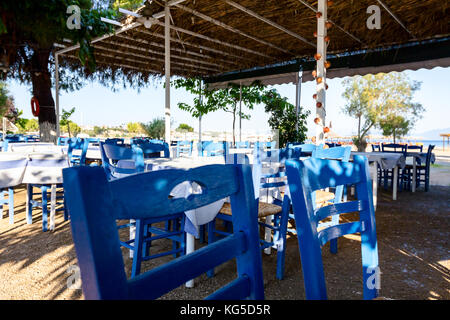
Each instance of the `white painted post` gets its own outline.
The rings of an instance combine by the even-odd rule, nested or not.
[[[242,83],[240,80],[240,93],[239,110],[239,141],[242,142]]]
[[[165,141],[170,147],[171,137],[171,126],[170,121],[171,123],[170,104],[170,83],[171,67],[170,62],[171,64],[170,53],[170,9],[166,2],[165,9]]]
[[[60,118],[60,114],[59,95],[59,55],[55,53],[55,99],[56,119],[56,124],[57,138],[61,137],[60,136],[60,122],[59,124]]]
[[[317,79],[321,78],[323,80],[319,83],[317,83],[317,102],[321,102],[321,107],[316,107],[316,117],[321,119],[321,124],[325,127],[326,107],[326,71],[325,64],[327,52],[327,45],[325,39],[327,35],[327,30],[326,26],[327,18],[327,0],[318,0],[318,13],[321,13],[321,17],[317,18],[318,23],[317,30],[317,52],[320,56],[320,59],[317,60]],[[325,140],[323,129],[321,125],[316,126],[316,144],[323,144]]]
[[[201,127],[202,117],[200,114],[199,119],[199,143],[201,143],[202,139],[202,129]],[[203,101],[202,90],[202,82],[201,79],[199,85],[200,89],[199,98],[199,102],[201,105]],[[194,150],[193,151],[194,153]]]
[[[297,115],[297,118],[300,113],[301,92],[302,78],[302,71],[300,71],[300,72],[296,74],[296,99],[295,103],[296,111],[296,117]],[[296,131],[298,131],[298,121],[296,124]]]

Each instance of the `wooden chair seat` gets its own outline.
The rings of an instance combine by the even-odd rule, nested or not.
[[[282,211],[282,207],[277,205],[259,201],[259,205],[258,212],[258,217],[261,218],[272,215],[280,213]],[[219,212],[223,214],[230,215],[232,214],[231,210],[231,206],[229,202],[225,202],[220,211]]]
[[[335,194],[331,192],[329,192],[322,190],[317,190],[316,193],[316,203],[318,206],[328,202],[334,199],[335,198]]]

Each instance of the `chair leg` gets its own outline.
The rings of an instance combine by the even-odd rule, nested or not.
[[[338,248],[338,239],[333,239],[331,240],[330,241],[330,253],[335,254],[337,254]],[[339,223],[339,215],[336,215],[332,216],[332,225],[338,225]]]
[[[136,223],[135,237],[134,244],[134,248],[133,259],[131,276],[132,278],[140,274],[141,270],[141,265],[143,253],[143,246],[144,230],[145,227],[144,222],[142,219],[137,219],[135,223]]]
[[[14,191],[12,187],[9,187],[9,194],[8,198],[9,206],[9,224],[13,224],[14,222]]]
[[[33,186],[28,184],[27,187],[27,202],[26,206],[27,214],[27,224],[32,224],[32,215],[33,203],[32,205],[33,197]]]
[[[285,196],[282,208],[282,212],[281,217],[279,221],[279,234],[277,250],[277,273],[276,275],[277,279],[282,280],[284,279],[285,263],[286,250],[287,242],[286,244],[287,232],[288,221],[289,219],[290,201],[287,201]]]
[[[216,241],[215,236],[215,229],[216,219],[213,219],[212,221],[207,224],[208,242],[208,244],[211,244]],[[207,270],[207,275],[209,278],[214,277],[214,268],[208,271]]]
[[[3,219],[3,213],[4,197],[4,190],[2,189],[0,189],[0,219]]]
[[[48,188],[47,186],[43,186],[41,187],[42,193],[42,220],[43,226],[42,224],[42,229],[45,233],[48,229],[48,193],[47,195]]]

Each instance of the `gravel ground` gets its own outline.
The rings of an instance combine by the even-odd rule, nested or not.
[[[392,201],[390,191],[380,191],[376,216],[379,256],[381,272],[381,296],[391,299],[410,300],[422,300],[431,299],[446,300],[450,298],[450,248],[449,244],[450,216],[450,163],[443,162],[432,170],[432,181],[441,186],[433,186],[427,194],[422,189],[414,194],[409,192],[400,192],[397,201]],[[84,299],[81,290],[69,286],[73,277],[72,268],[78,263],[72,241],[69,222],[63,220],[61,214],[57,215],[55,231],[42,233],[41,215],[38,209],[33,212],[34,224],[28,225],[25,219],[25,188],[15,188],[15,224],[9,225],[5,216],[0,222],[0,299],[29,300],[73,300]],[[323,250],[323,258],[329,298],[357,300],[362,298],[362,280],[359,236],[350,235],[339,240],[338,255],[330,255],[327,244]],[[281,282],[275,278],[276,262],[276,251],[269,255],[263,254],[263,267],[266,298],[276,300],[298,300],[305,299],[301,269],[296,236],[288,238],[286,261],[286,277]],[[179,287],[161,299],[201,299],[213,290],[234,277],[234,263],[230,262],[217,268],[215,277],[209,279],[204,275],[196,279],[194,288]],[[171,258],[166,258],[151,262],[147,262],[144,268],[150,268]],[[128,273],[132,263],[124,249],[124,259]],[[352,219],[351,215],[341,216],[342,221]],[[203,245],[197,242],[198,247]]]

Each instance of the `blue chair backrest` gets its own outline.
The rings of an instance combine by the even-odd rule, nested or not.
[[[100,143],[100,150],[102,162],[102,166],[106,172],[108,180],[124,177],[122,176],[132,174],[139,172],[143,172],[145,168],[143,150],[134,145],[130,147],[123,146],[101,142]]]
[[[372,152],[379,152],[381,151],[381,147],[380,145],[372,144],[371,143]]]
[[[351,149],[350,145],[345,147],[337,147],[325,149],[320,149],[318,148],[313,151],[312,156],[314,158],[326,159],[331,160],[339,160],[343,162],[349,162],[351,154]],[[334,203],[338,203],[342,201],[342,198],[344,189],[343,185],[336,186]]]
[[[72,138],[66,137],[58,137],[57,141],[57,145],[61,145],[65,146],[68,145],[68,144],[71,139]]]
[[[275,149],[276,147],[276,141],[271,141],[263,142],[257,141],[255,144],[255,148],[260,149],[260,148],[265,149]]]
[[[89,140],[81,138],[72,138],[67,143],[68,147],[68,151],[67,151],[70,164],[73,166],[74,165],[85,165],[86,163],[86,156],[89,143]],[[73,151],[76,150],[81,150],[81,154],[74,154]]]
[[[212,141],[203,141],[200,143],[198,143],[198,152],[199,156],[223,156],[225,157],[229,152],[228,150],[229,146],[227,142],[225,141],[216,143]]]
[[[109,138],[105,140],[106,145],[107,144],[120,145],[124,145],[124,139],[122,138]]]
[[[435,147],[435,145],[429,145],[427,152],[426,162],[426,166],[429,170],[430,164],[431,166],[432,152]]]
[[[247,165],[211,165],[187,170],[161,170],[133,175],[108,182],[105,171],[97,167],[82,167],[63,170],[64,189],[66,200],[71,217],[72,234],[81,273],[82,287],[86,299],[108,299],[112,300],[131,299],[155,299],[180,286],[186,282],[225,262],[236,259],[238,277],[206,298],[215,300],[256,299],[264,299],[264,290],[256,202],[251,199],[253,192],[251,167]],[[143,273],[133,279],[127,280],[117,229],[116,220],[143,219],[157,217],[163,218],[181,212],[196,209],[229,196],[231,200],[233,230],[232,234],[216,242]],[[184,181],[195,182],[202,186],[203,192],[186,198],[172,198],[168,196],[175,187]]]
[[[363,272],[363,295],[365,299],[374,299],[377,295],[377,279],[379,279],[378,256],[372,188],[367,157],[353,156],[353,162],[345,162],[334,160],[327,160],[315,158],[309,158],[303,161],[291,160],[286,161],[286,166],[289,188],[295,217],[305,290],[307,299],[326,299],[327,297],[321,249],[323,245],[329,241],[348,234],[361,233],[362,266]],[[352,185],[356,187],[357,200],[325,206],[316,210],[311,194],[316,190],[343,185]],[[318,231],[319,222],[332,215],[350,212],[359,212],[359,221],[329,226]]]
[[[414,151],[418,150],[418,152],[423,152],[423,145],[408,145],[407,148],[408,153],[410,151]]]
[[[407,151],[407,145],[401,144],[396,144],[392,143],[388,144],[383,143],[381,144],[382,152],[401,153],[405,154]]]
[[[250,143],[247,141],[243,141],[245,142],[235,142],[235,147],[238,148],[248,148],[250,147]]]
[[[310,156],[314,150],[319,149],[323,149],[324,147],[324,145],[322,144],[318,145],[312,144],[305,143],[307,144],[302,144],[288,143],[286,148],[290,148],[295,149],[300,148],[302,151],[302,156]]]
[[[163,152],[163,158],[170,158],[170,152],[168,144],[164,142],[160,143],[161,142],[140,141],[134,140],[134,141],[131,146],[136,146],[142,149],[144,156],[144,158],[160,158],[161,156],[161,152]]]
[[[193,141],[177,141],[176,146],[176,153],[177,157],[182,154],[183,154],[187,153],[190,157],[192,155],[193,145]]]

